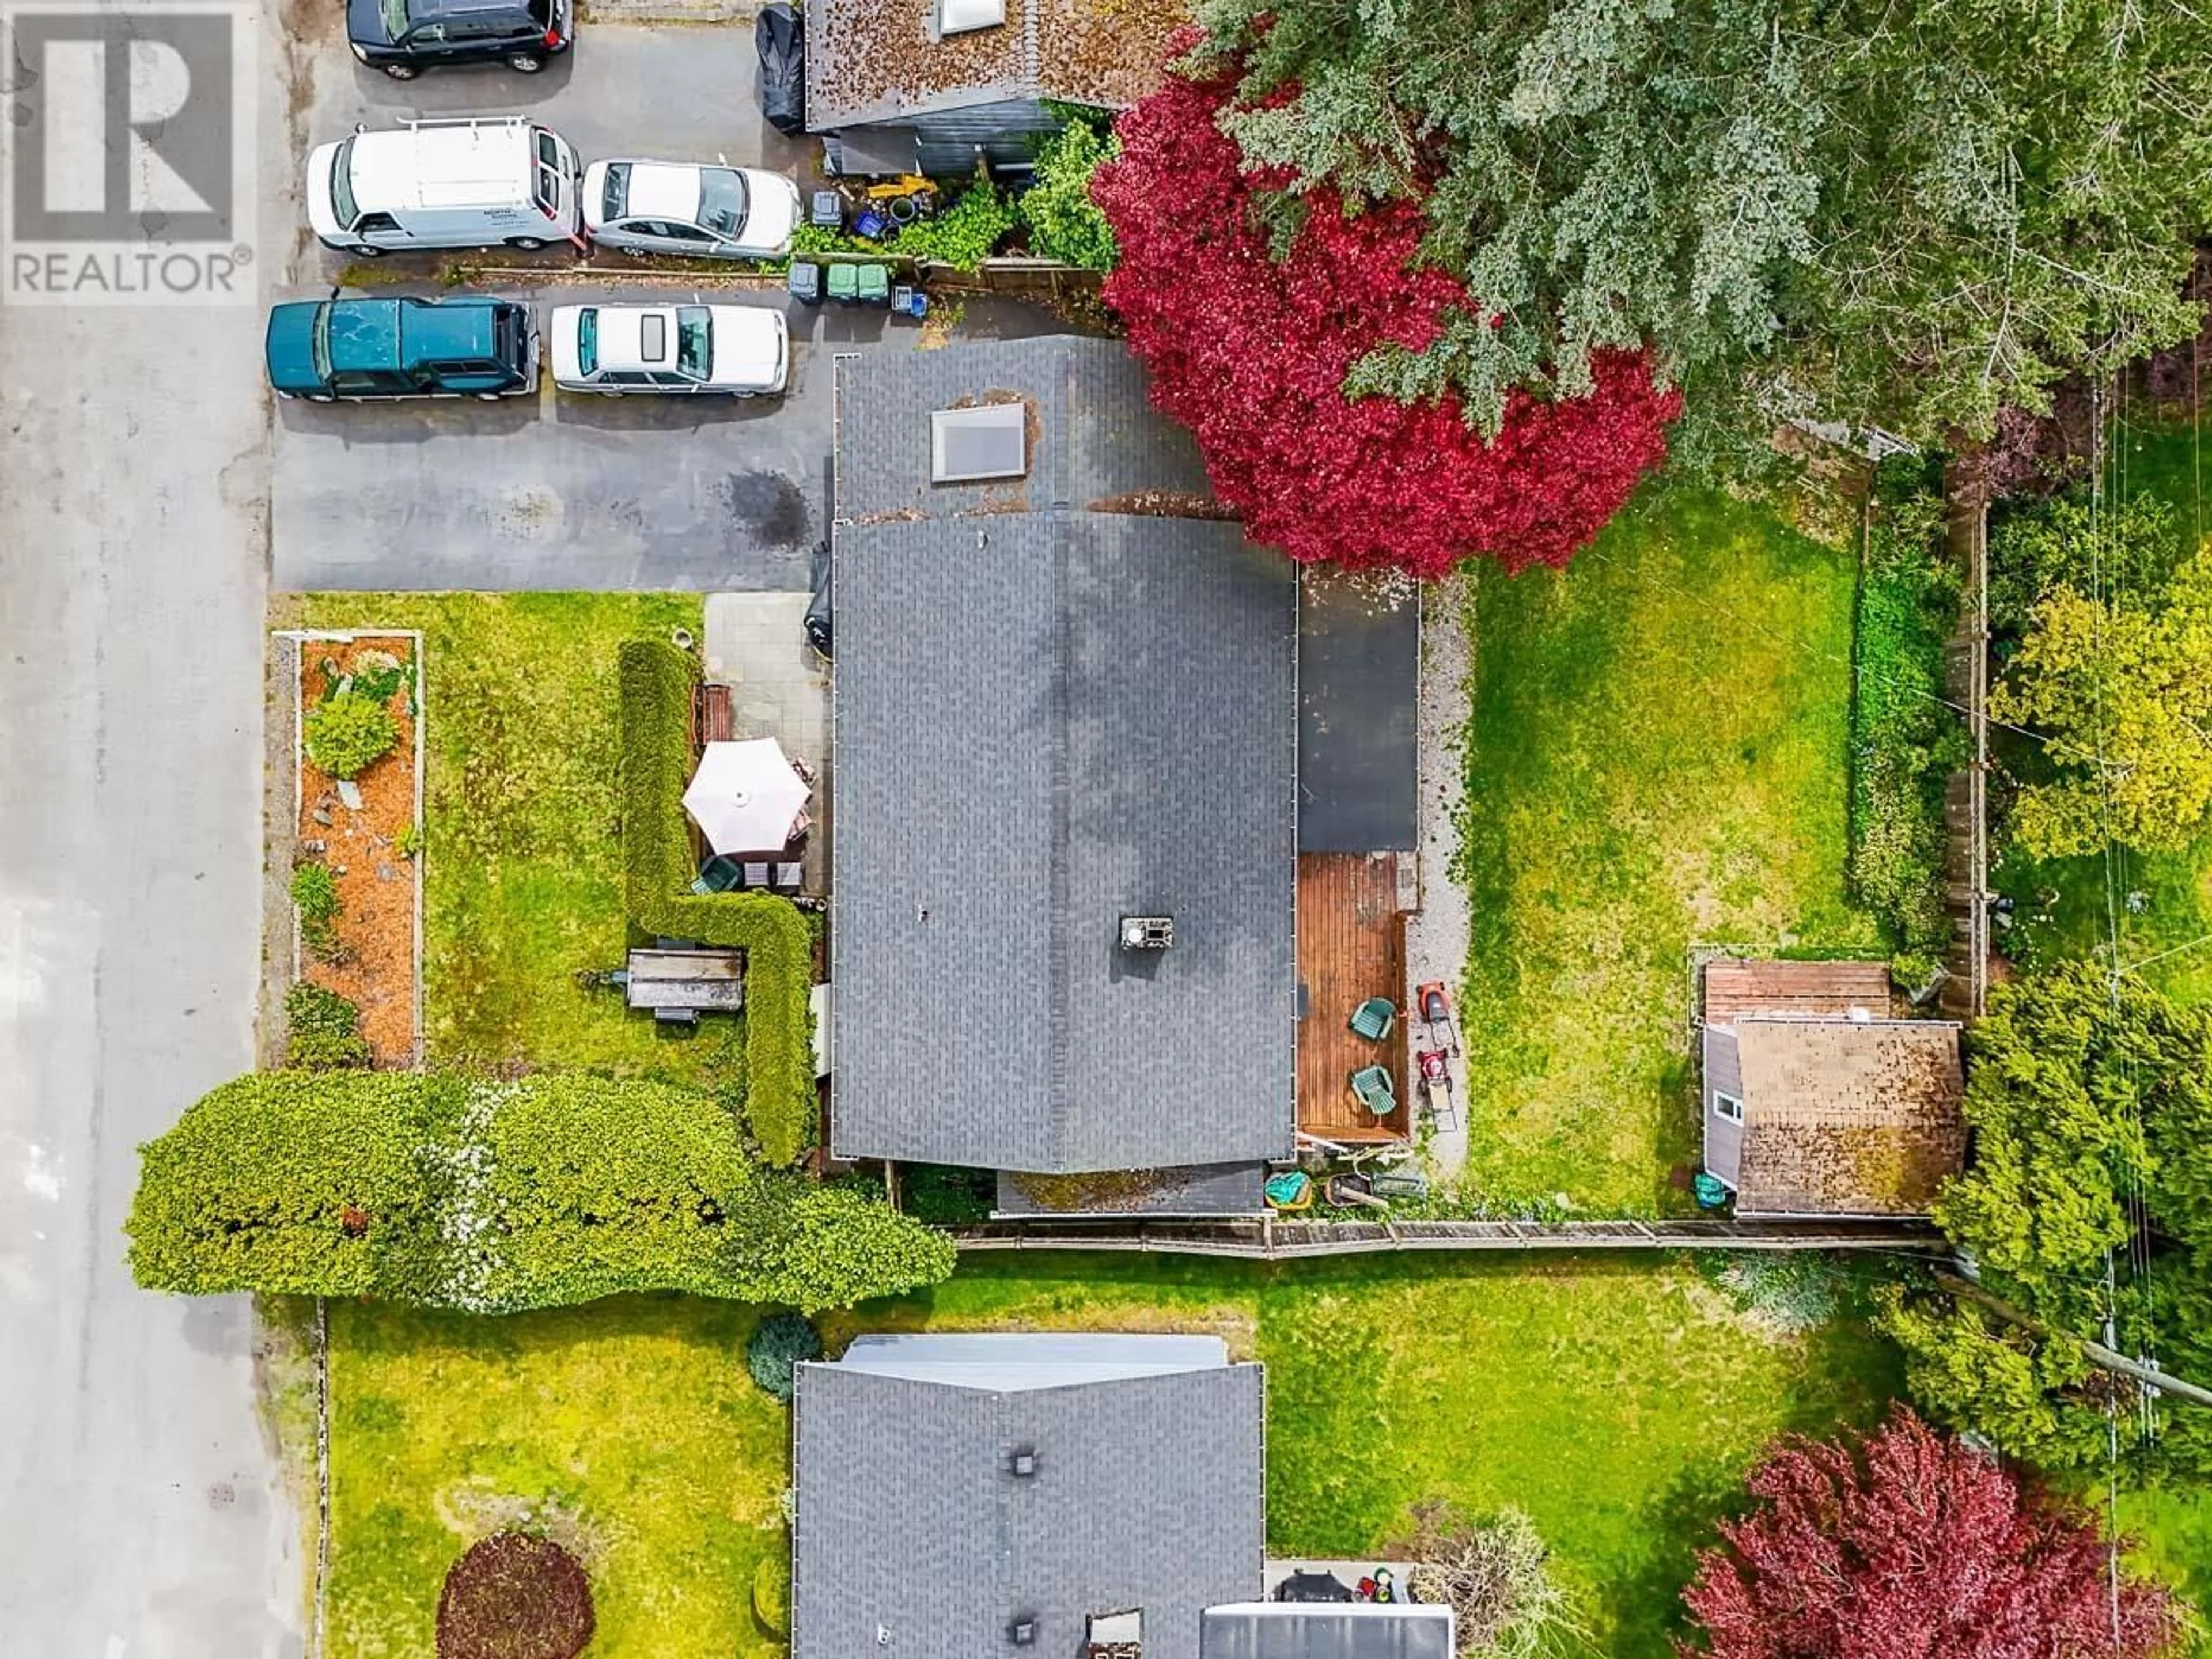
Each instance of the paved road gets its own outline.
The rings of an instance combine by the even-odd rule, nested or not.
[[[137,1176],[136,1145],[165,1130],[198,1092],[252,1066],[260,912],[261,657],[266,582],[267,415],[258,362],[259,309],[0,309],[0,1653],[32,1659],[289,1659],[299,1653],[304,1601],[298,1522],[256,1413],[252,1309],[243,1297],[188,1301],[141,1293],[128,1280],[120,1230]],[[283,39],[274,15],[261,19],[258,269],[269,269],[291,245]]]

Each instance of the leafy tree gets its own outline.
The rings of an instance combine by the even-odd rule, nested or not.
[[[399,738],[397,723],[386,703],[356,691],[346,691],[328,698],[308,712],[304,720],[304,744],[308,758],[316,767],[334,779],[353,780],[392,749]]]
[[[1088,120],[1075,118],[1038,148],[1032,185],[1016,200],[1015,210],[1035,254],[1081,268],[1107,271],[1115,266],[1116,249],[1111,226],[1091,198],[1091,180],[1098,166],[1119,155],[1118,143]]]
[[[1874,0],[1473,0],[1351,6],[1327,0],[1200,0],[1195,15],[1208,38],[1192,72],[1242,71],[1236,106],[1224,120],[1249,166],[1269,170],[1269,214],[1326,199],[1416,204],[1426,220],[1425,254],[1471,289],[1471,301],[1419,347],[1419,386],[1456,386],[1486,422],[1503,418],[1507,387],[1588,391],[1605,353],[1656,347],[1659,372],[1717,390],[1747,357],[1826,416],[1881,424],[1920,440],[1989,433],[2002,404],[2044,406],[2043,387],[2080,362],[2112,365],[2194,332],[2197,310],[2179,297],[2195,239],[2212,221],[2212,34],[2186,7],[2144,8],[2127,0],[1995,0],[1976,6],[1893,6]]]
[[[2100,512],[2079,492],[2059,495],[2030,507],[2014,506],[1993,523],[1989,537],[1990,614],[1992,632],[2015,641],[2027,633],[2034,607],[2064,589],[2109,599],[2123,609],[2145,609],[2165,583],[2185,553],[2174,507],[2159,496],[2145,494],[2104,502]]]
[[[1249,536],[1301,560],[1438,578],[1473,555],[1488,554],[1514,570],[1534,562],[1561,565],[1593,537],[1664,453],[1664,428],[1680,410],[1679,397],[1657,391],[1641,358],[1613,350],[1595,361],[1585,395],[1547,398],[1498,385],[1489,440],[1478,434],[1457,392],[1403,401],[1353,377],[1354,364],[1376,352],[1384,374],[1432,341],[1468,296],[1465,284],[1442,270],[1408,269],[1422,239],[1419,210],[1397,201],[1352,216],[1334,191],[1317,188],[1277,260],[1253,217],[1259,185],[1216,124],[1231,90],[1227,75],[1201,83],[1178,78],[1119,119],[1121,159],[1099,168],[1092,192],[1114,227],[1121,260],[1103,292],[1154,377],[1154,401],[1194,432],[1218,496],[1242,514]]]
[[[127,1224],[133,1274],[143,1287],[195,1295],[231,1292],[376,1296],[417,1305],[488,1312],[571,1304],[625,1291],[666,1289],[813,1310],[936,1283],[952,1270],[951,1242],[856,1187],[825,1187],[750,1164],[726,1110],[701,1091],[631,1079],[548,1073],[511,1082],[436,1073],[276,1073],[244,1076],[204,1096],[170,1132],[143,1147],[140,1184]]]
[[[2114,840],[2146,851],[2179,851],[2193,842],[2212,816],[2212,548],[2183,562],[2147,608],[2132,596],[2092,594],[2063,586],[2034,608],[2028,633],[1990,702],[1993,718],[2028,726],[2045,737],[2051,776],[2027,781],[2011,811],[2011,831],[2026,850],[2039,859],[2094,852]]]
[[[2050,1468],[2074,1468],[2106,1456],[2106,1411],[2117,1405],[2128,1425],[2123,1452],[2144,1470],[2212,1471],[2212,1413],[2137,1397],[2134,1386],[2094,1367],[2081,1346],[2087,1340],[2155,1357],[2177,1375],[2200,1382],[2212,1376],[2212,1011],[2179,1008],[2139,982],[2075,964],[1996,988],[1971,1042],[1965,1110],[1976,1149],[1972,1165],[1939,1194],[1934,1215],[1954,1241],[1972,1253],[1985,1285],[2028,1319],[2009,1323],[1975,1304],[1926,1289],[1889,1295],[1883,1322],[1905,1351],[1913,1396],[1947,1425],[1982,1434],[2008,1452]]]
[[[1757,1506],[1744,1520],[1721,1522],[1722,1547],[1705,1552],[1684,1598],[1702,1643],[1681,1651],[1734,1659],[2072,1659],[2092,1653],[2139,1659],[2174,1652],[2185,1631],[2185,1610],[2162,1585],[2130,1576],[2122,1579],[2114,1616],[2106,1547],[2092,1517],[2076,1504],[2027,1485],[1990,1457],[1939,1435],[1901,1407],[1883,1427],[1856,1443],[1790,1438],[1771,1451],[1747,1481]]]

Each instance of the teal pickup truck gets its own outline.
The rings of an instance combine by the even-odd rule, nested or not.
[[[280,397],[318,401],[447,396],[493,398],[535,392],[539,374],[539,339],[528,303],[476,295],[432,301],[405,296],[392,298],[339,298],[278,304],[270,313],[264,345],[270,384]]]

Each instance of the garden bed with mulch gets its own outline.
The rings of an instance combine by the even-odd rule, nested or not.
[[[360,1030],[377,1066],[407,1067],[419,1060],[420,859],[420,644],[412,634],[306,635],[298,640],[295,869],[319,864],[330,872],[337,906],[325,927],[301,918],[298,976],[346,999],[360,1009]],[[396,736],[389,749],[347,781],[333,777],[311,757],[305,734],[315,712],[337,697],[366,696],[388,711]]]

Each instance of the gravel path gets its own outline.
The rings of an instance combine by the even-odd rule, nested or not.
[[[1464,577],[1455,577],[1425,592],[1419,712],[1420,909],[1409,918],[1407,935],[1407,1006],[1411,1009],[1413,988],[1426,981],[1443,980],[1456,1004],[1470,945],[1471,921],[1466,891],[1450,876],[1458,839],[1455,819],[1463,790],[1462,738],[1468,717],[1474,646],[1465,616],[1471,596]],[[1464,1069],[1455,1059],[1451,1064],[1458,1103],[1447,1128],[1440,1122],[1429,1149],[1436,1174],[1449,1178],[1459,1170],[1467,1152]],[[1425,1029],[1416,1018],[1405,1022],[1408,1042],[1407,1077],[1419,1074],[1413,1051],[1420,1046]]]

